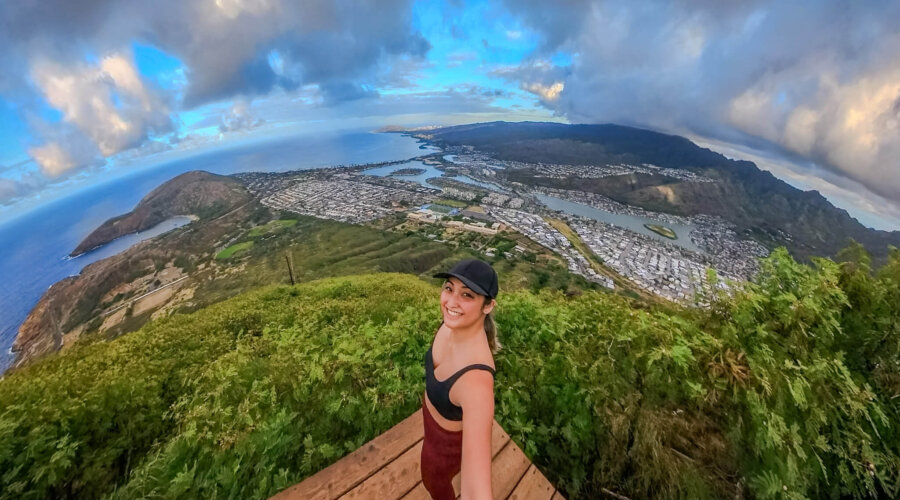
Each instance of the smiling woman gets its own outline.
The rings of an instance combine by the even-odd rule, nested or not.
[[[434,499],[454,499],[453,476],[460,474],[462,496],[466,498],[492,498],[491,479],[491,431],[494,413],[493,376],[495,372],[493,354],[500,348],[491,312],[496,304],[498,281],[496,272],[486,262],[470,259],[458,262],[447,272],[435,274],[439,278],[445,278],[440,300],[443,320],[425,357],[426,392],[423,398],[424,435],[421,457],[422,482]]]

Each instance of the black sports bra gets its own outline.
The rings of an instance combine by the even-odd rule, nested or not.
[[[451,387],[461,375],[470,370],[475,369],[484,369],[490,371],[494,376],[495,370],[488,365],[480,364],[475,364],[469,365],[461,369],[444,381],[437,380],[434,374],[434,370],[432,353],[434,339],[425,356],[426,386],[426,391],[428,398],[440,414],[445,418],[449,420],[458,421],[462,421],[462,408],[450,401],[449,394]]]

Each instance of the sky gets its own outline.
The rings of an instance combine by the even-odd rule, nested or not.
[[[635,2],[622,0],[464,1],[158,0],[154,2],[120,2],[109,0],[25,0],[0,3],[0,156],[0,220],[5,220],[71,192],[178,155],[224,147],[252,138],[354,127],[444,125],[494,120],[624,124],[681,135],[732,158],[748,159],[799,189],[815,189],[869,227],[900,231],[900,57],[900,1],[741,1],[683,0]]]

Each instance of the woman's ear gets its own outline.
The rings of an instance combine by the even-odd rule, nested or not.
[[[493,309],[496,305],[496,301],[495,299],[491,299],[490,303],[486,304],[483,308],[483,310],[484,314],[488,314],[492,312]]]

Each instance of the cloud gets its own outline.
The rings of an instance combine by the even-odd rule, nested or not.
[[[573,0],[566,10],[538,1],[507,2],[508,9],[530,30],[541,36],[536,50],[523,64],[498,70],[494,74],[519,82],[520,87],[537,95],[544,105],[576,122],[618,122],[780,149],[783,153],[800,155],[845,176],[890,199],[900,199],[900,178],[897,160],[900,155],[900,41],[900,3],[865,4],[827,1],[815,5],[768,1],[736,2],[681,1],[640,3],[617,0],[605,1]],[[571,65],[557,66],[546,62],[559,51],[571,55]],[[554,82],[561,82],[560,92],[548,92]]]
[[[74,125],[70,123],[48,124],[37,118],[32,118],[32,125],[36,132],[43,140],[42,144],[29,148],[28,153],[39,167],[40,171],[46,178],[60,180],[85,168],[106,163],[95,143]]]
[[[0,204],[8,204],[12,201],[22,196],[23,188],[20,183],[12,179],[0,178]]]
[[[552,108],[565,89],[565,82],[569,69],[557,67],[547,60],[531,60],[518,65],[502,66],[490,70],[489,75],[513,82],[517,82],[520,88],[538,97],[539,101],[545,105]]]
[[[564,89],[564,82],[557,81],[549,85],[544,85],[536,82],[530,83],[523,83],[523,88],[528,91],[540,97],[542,101],[548,102],[552,102],[558,99],[560,94]]]
[[[22,199],[31,195],[43,187],[47,182],[32,172],[23,175],[18,179],[0,177],[0,205],[11,205]]]
[[[63,120],[75,126],[86,136],[90,138],[104,156],[110,156],[126,149],[140,145],[150,133],[162,133],[171,130],[172,125],[167,104],[159,94],[147,87],[138,75],[131,58],[120,54],[113,54],[105,57],[95,66],[80,63],[68,66],[46,60],[38,60],[33,64],[31,73],[32,79],[50,105],[62,112]],[[44,149],[49,153],[56,146]]]
[[[259,126],[266,122],[263,119],[254,117],[251,111],[249,102],[243,98],[236,101],[228,112],[222,115],[219,126],[219,131],[222,133],[244,130],[248,130]]]
[[[410,61],[423,60],[431,45],[413,26],[410,0],[387,0],[361,3],[349,0],[162,0],[155,2],[122,2],[99,0],[87,4],[65,0],[48,0],[40,2],[2,2],[0,11],[0,95],[33,115],[42,115],[42,101],[62,113],[62,125],[76,129],[78,134],[65,133],[67,140],[53,140],[45,130],[56,125],[45,122],[35,134],[41,141],[29,149],[48,176],[84,167],[88,140],[104,158],[138,146],[173,129],[173,113],[226,99],[267,95],[276,89],[292,91],[305,86],[317,86],[326,105],[378,96],[376,85],[391,80],[391,68],[409,71]],[[156,77],[158,86],[138,70],[130,52],[133,43],[151,46],[181,62],[184,67]],[[392,78],[399,85],[403,76]]]

